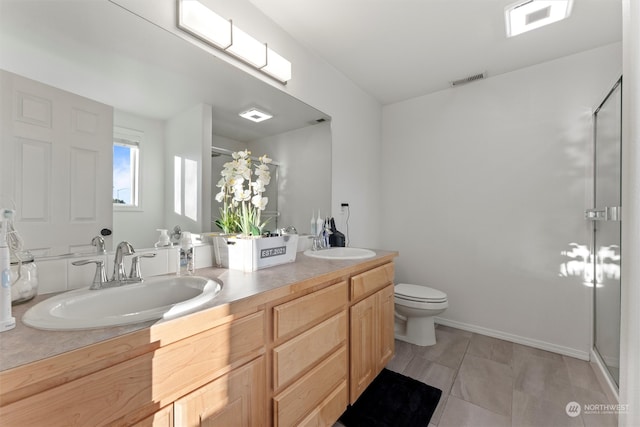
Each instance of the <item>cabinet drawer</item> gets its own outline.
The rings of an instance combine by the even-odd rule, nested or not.
[[[274,398],[274,425],[279,426],[291,426],[297,424],[330,395],[333,390],[347,379],[347,348],[343,346],[331,356],[310,371],[280,394]]]
[[[345,380],[310,414],[299,424],[299,427],[324,427],[333,425],[336,421],[346,409],[348,404],[347,381]]]
[[[352,277],[351,280],[351,287],[350,296],[352,302],[383,287],[389,283],[393,283],[394,275],[394,267],[393,263],[389,263],[382,266],[378,267],[366,272]]]
[[[347,283],[344,281],[288,302],[274,307],[273,311],[274,319],[274,339],[276,340],[294,332],[306,330],[330,314],[337,311],[347,303]]]
[[[343,311],[279,346],[273,350],[274,382],[274,390],[277,391],[300,374],[324,358],[340,345],[346,343],[347,331],[347,312]]]

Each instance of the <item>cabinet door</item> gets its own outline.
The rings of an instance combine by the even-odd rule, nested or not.
[[[350,401],[352,405],[360,395],[390,360],[394,353],[394,290],[393,285],[389,285],[383,289],[359,302],[351,307],[351,368]]]
[[[175,427],[192,426],[223,427],[233,426],[244,427],[265,425],[266,417],[266,382],[264,357],[260,356],[259,358],[217,379],[177,401],[174,403]]]
[[[378,353],[376,345],[377,338],[376,323],[376,294],[374,294],[356,304],[351,307],[351,339],[350,344],[351,356],[350,379],[350,397],[352,405],[377,374],[376,369],[378,357]]]

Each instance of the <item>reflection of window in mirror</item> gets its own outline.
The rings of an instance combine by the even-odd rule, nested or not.
[[[142,133],[137,131],[121,128],[114,128],[113,158],[113,201],[114,209],[133,209],[140,208],[140,187],[139,183],[140,169],[140,153],[141,149]]]

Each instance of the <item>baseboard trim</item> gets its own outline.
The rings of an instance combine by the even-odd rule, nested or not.
[[[501,339],[512,342],[572,357],[587,361],[591,359],[588,351],[583,351],[546,342],[503,332],[470,324],[437,317],[435,317],[435,323],[475,333]]]
[[[603,361],[599,355],[596,351],[592,349],[591,352],[591,363],[597,378],[602,388],[605,392],[609,400],[613,402],[619,402],[619,395],[618,388],[615,384],[605,365]]]

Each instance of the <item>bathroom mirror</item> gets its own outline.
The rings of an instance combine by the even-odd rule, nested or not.
[[[0,5],[0,68],[28,78],[114,107],[114,125],[142,133],[140,161],[140,207],[128,208],[115,207],[113,218],[113,237],[108,240],[108,248],[116,241],[129,240],[137,247],[151,247],[157,239],[157,228],[172,229],[178,222],[173,211],[173,158],[167,150],[167,134],[176,118],[195,108],[210,114],[212,135],[207,135],[212,145],[234,151],[248,147],[256,156],[267,154],[280,163],[280,185],[277,204],[281,225],[292,225],[305,232],[311,213],[320,209],[326,214],[330,211],[331,163],[330,117],[294,98],[276,86],[268,84],[217,58],[199,46],[151,23],[107,0],[87,2],[48,0],[44,1],[3,1]],[[220,171],[214,170],[210,159],[206,159],[209,146],[201,150],[198,173],[200,189],[198,221],[184,222],[181,229],[196,232],[216,231],[212,221],[216,216],[211,200]],[[237,114],[251,107],[258,107],[275,116],[270,120],[257,124],[241,118]],[[87,245],[88,241],[76,241],[70,236],[67,246],[72,248]],[[19,229],[29,228],[29,223],[17,223]],[[96,224],[96,235],[103,226]],[[310,184],[315,190],[307,195]]]

